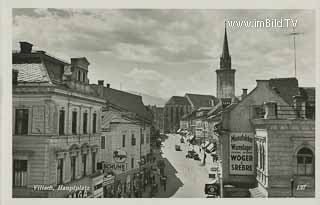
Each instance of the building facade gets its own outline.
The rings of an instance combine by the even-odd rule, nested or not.
[[[72,58],[70,64],[49,55],[43,51],[32,51],[32,44],[25,42],[20,42],[21,50],[13,53],[13,111],[12,115],[13,125],[13,197],[66,197],[71,193],[67,191],[49,191],[60,186],[66,186],[81,185],[90,187],[84,195],[92,196],[99,190],[94,190],[94,179],[99,176],[96,165],[98,159],[100,132],[100,115],[102,107],[105,103],[89,85],[87,76],[89,63],[86,58]]]
[[[149,183],[151,173],[150,168],[152,159],[152,155],[150,147],[150,143],[151,135],[150,130],[152,122],[151,116],[147,109],[143,104],[141,96],[136,95],[111,88],[109,84],[105,87],[103,81],[99,81],[97,85],[92,85],[103,97],[107,102],[102,111],[102,130],[100,142],[101,148],[100,156],[101,162],[101,168],[105,174],[105,176],[114,175],[114,183],[103,185],[104,193],[104,197],[140,197],[146,182]]]
[[[174,96],[169,99],[169,101],[165,104],[164,109],[164,132],[167,133],[175,133],[179,128],[180,124],[180,120],[183,115],[190,112],[191,110],[191,106],[188,101],[185,97],[178,96]]]
[[[256,167],[257,171],[256,177],[257,183],[257,188],[250,190],[252,197],[315,197],[315,121],[314,114],[310,108],[314,102],[314,93],[309,92],[309,96],[297,95],[294,98],[294,114],[289,116],[284,107],[278,107],[275,102],[269,102],[264,104],[263,109],[265,116],[256,116],[252,121],[255,128],[255,136],[257,163]],[[305,90],[303,87],[299,89]]]
[[[254,189],[257,183],[261,180],[266,183],[266,178],[270,176],[271,172],[267,172],[260,167],[263,163],[259,162],[260,157],[257,151],[255,137],[260,138],[266,135],[266,128],[259,123],[255,119],[264,116],[267,118],[266,112],[261,105],[266,104],[273,103],[274,107],[272,108],[267,107],[268,110],[274,110],[277,114],[277,120],[273,122],[270,119],[263,121],[267,124],[279,124],[275,130],[270,131],[269,138],[276,141],[268,145],[264,142],[259,142],[259,150],[274,150],[273,154],[278,157],[268,159],[277,164],[274,158],[283,157],[284,160],[283,165],[278,163],[276,170],[289,170],[294,171],[295,167],[289,167],[286,163],[292,163],[284,159],[292,158],[292,154],[285,150],[281,157],[275,150],[280,149],[285,144],[293,149],[295,143],[287,144],[286,140],[290,140],[290,136],[286,139],[278,136],[287,136],[292,130],[286,125],[282,128],[282,123],[286,124],[294,124],[298,132],[297,133],[300,137],[299,142],[303,139],[312,139],[312,132],[314,138],[314,132],[312,129],[312,122],[306,122],[310,120],[301,121],[300,117],[304,114],[297,110],[299,106],[305,113],[309,113],[308,116],[314,116],[312,113],[314,103],[308,103],[309,106],[299,104],[296,98],[303,89],[298,87],[298,81],[294,78],[279,78],[281,79],[257,80],[257,87],[246,96],[239,102],[234,102],[211,117],[213,119],[211,122],[214,126],[221,122],[219,139],[222,146],[219,150],[219,154],[222,160],[222,174],[223,184],[235,185],[235,189],[242,190],[238,192],[243,197],[250,196],[249,189],[252,189],[256,192],[262,189]],[[309,124],[305,130],[299,130],[303,124]],[[230,193],[225,194],[231,197],[237,192]],[[280,183],[276,175],[273,179]],[[265,192],[260,196],[270,196]],[[292,139],[296,139],[295,135],[291,134]],[[280,140],[278,143],[275,139]]]

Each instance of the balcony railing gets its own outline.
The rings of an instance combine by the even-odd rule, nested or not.
[[[314,108],[306,107],[305,106],[295,107],[283,105],[276,105],[273,110],[267,110],[265,106],[263,105],[252,105],[250,111],[251,109],[252,115],[251,113],[252,119],[271,119],[267,116],[271,116],[270,115],[275,119],[294,119],[301,118],[314,119]]]

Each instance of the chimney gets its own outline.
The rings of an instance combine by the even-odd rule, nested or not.
[[[105,80],[98,80],[98,85],[102,85],[103,87],[104,81]]]
[[[17,85],[18,81],[18,70],[12,70],[12,81],[13,85]]]
[[[300,95],[297,95],[293,96],[293,105],[296,113],[296,117],[299,118],[305,118],[306,110],[306,103],[302,95],[298,94]]]
[[[244,99],[247,95],[247,91],[248,89],[243,88],[242,91],[241,99]]]
[[[19,42],[20,44],[20,53],[22,53],[26,54],[31,53],[33,44],[32,44],[28,42]]]
[[[107,88],[110,88],[110,84],[108,82],[107,84]]]
[[[100,97],[103,97],[104,91],[104,87],[103,83],[104,85],[104,80],[98,80],[98,93]]]
[[[275,102],[265,102],[264,105],[265,112],[264,119],[276,119],[277,117],[277,103]]]

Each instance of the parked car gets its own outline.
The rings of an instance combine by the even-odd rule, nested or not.
[[[193,150],[189,150],[186,156],[186,158],[193,158],[193,157],[196,152]]]
[[[200,154],[195,153],[193,156],[194,161],[195,160],[199,160],[198,161],[200,160],[199,155]]]
[[[177,151],[181,151],[181,149],[180,145],[175,145],[175,150]]]

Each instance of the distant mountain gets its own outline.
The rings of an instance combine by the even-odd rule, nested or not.
[[[153,96],[143,93],[141,93],[133,91],[126,91],[133,94],[142,96],[142,98],[144,105],[156,105],[158,107],[164,107],[164,106],[167,101],[168,100],[166,100],[162,98]]]

